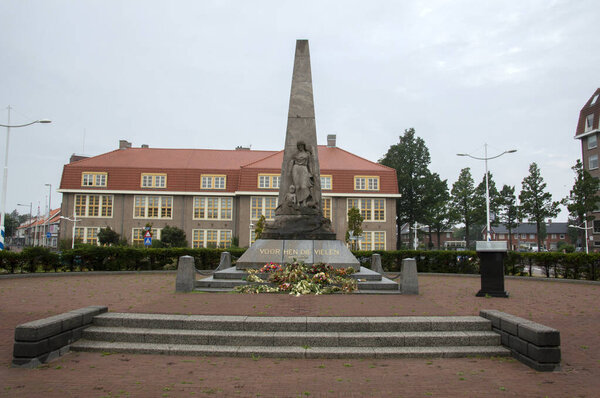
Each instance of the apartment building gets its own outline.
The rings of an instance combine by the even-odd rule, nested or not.
[[[509,232],[505,225],[495,226],[491,227],[491,237],[492,241],[507,241],[507,245],[510,250],[519,251],[517,250],[526,251],[537,247],[537,232],[535,223],[522,223],[511,230],[511,236],[509,240]],[[568,236],[568,223],[562,222],[553,222],[550,220],[545,225],[546,231],[546,235],[542,241],[542,250],[556,251],[560,242],[571,243]],[[485,236],[485,227],[483,231],[483,236]]]
[[[146,225],[151,224],[152,237],[160,239],[161,230],[166,226],[175,226],[184,230],[190,247],[228,247],[236,237],[241,247],[248,247],[254,241],[254,226],[262,214],[269,220],[273,219],[278,203],[278,191],[284,151],[264,151],[238,147],[234,150],[188,149],[169,149],[142,147],[134,149],[129,142],[122,140],[119,144],[119,149],[93,157],[74,156],[64,167],[59,190],[63,195],[61,214],[77,221],[76,226],[69,220],[61,219],[61,239],[71,239],[73,230],[78,241],[96,244],[99,229],[109,226],[133,245],[142,245]],[[327,144],[317,146],[321,170],[322,204],[324,215],[331,219],[339,241],[344,239],[347,227],[347,212],[350,207],[357,207],[365,219],[363,226],[364,234],[359,244],[362,249],[392,250],[396,248],[395,201],[399,194],[395,170],[355,155],[336,146],[335,136],[330,135]]]
[[[599,160],[600,150],[598,146],[598,135],[600,132],[600,87],[594,93],[587,101],[581,110],[574,138],[580,140],[582,155],[582,162],[585,168],[592,176],[600,178]],[[595,251],[600,249],[600,208],[595,210],[593,214],[595,218],[592,225],[593,227],[590,232],[589,243],[590,249]]]

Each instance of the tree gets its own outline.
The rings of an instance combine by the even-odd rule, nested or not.
[[[161,238],[160,240],[165,247],[187,247],[187,244],[185,232],[181,229],[177,227],[172,227],[167,225],[162,229],[161,234]]]
[[[425,212],[425,223],[429,228],[429,246],[432,247],[432,233],[436,231],[438,246],[440,250],[441,236],[441,232],[450,227],[450,210],[448,203],[450,197],[448,189],[447,180],[442,180],[437,173],[431,173],[428,179],[427,186],[429,186],[424,201],[426,205]]]
[[[416,221],[423,223],[425,210],[426,206],[425,201],[425,197],[428,187],[427,182],[430,175],[429,167],[430,159],[429,151],[423,139],[415,136],[415,130],[412,128],[405,130],[404,135],[399,137],[399,143],[391,146],[386,154],[379,162],[384,165],[395,169],[397,173],[397,179],[399,192],[402,196],[396,200],[397,222],[397,227],[399,232],[403,223],[409,223],[409,225],[414,225]],[[400,247],[400,234],[397,235],[398,247]]]
[[[464,225],[466,245],[469,247],[470,235],[470,229],[474,223],[476,218],[476,200],[474,190],[474,182],[470,172],[470,168],[463,168],[460,172],[459,177],[452,187],[451,193],[452,219],[457,222],[463,223]]]
[[[113,245],[111,244],[117,245],[119,242],[120,235],[110,228],[110,226],[105,227],[107,228],[101,228],[97,234],[98,240],[101,245]]]
[[[16,231],[20,224],[20,221],[18,213],[15,209],[10,213],[5,213],[4,218],[5,237],[7,238],[11,237],[15,235]]]
[[[512,248],[512,230],[518,227],[519,211],[516,200],[515,190],[514,186],[503,185],[498,197],[498,220],[508,229],[509,241],[509,248]]]
[[[266,220],[265,216],[263,215],[261,215],[259,219],[255,225],[254,231],[255,233],[255,240],[261,239],[260,238],[261,236],[265,226]]]
[[[352,249],[355,250],[356,248],[356,239],[350,239],[351,235],[352,236],[357,238],[361,236],[363,232],[362,227],[362,223],[364,219],[359,210],[354,207],[348,210],[347,232],[346,230],[345,241],[348,243],[350,240],[352,243]]]
[[[527,218],[531,222],[535,222],[536,226],[538,251],[540,251],[542,241],[541,238],[541,225],[545,224],[546,218],[558,216],[559,211],[558,207],[560,203],[556,201],[552,201],[552,196],[549,192],[545,192],[546,184],[543,179],[537,165],[534,161],[529,168],[529,175],[522,180],[522,188],[519,197],[522,216]]]
[[[575,182],[568,196],[563,199],[562,203],[567,206],[568,211],[571,218],[575,219],[575,224],[582,224],[586,221],[591,221],[595,218],[592,213],[598,208],[600,198],[597,194],[600,187],[600,180],[592,176],[588,171],[584,169],[582,162],[578,159],[572,169],[575,173]],[[583,230],[577,230],[581,235],[585,234]]]

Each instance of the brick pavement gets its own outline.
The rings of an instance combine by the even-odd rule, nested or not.
[[[331,295],[327,296],[249,295],[200,293],[174,294],[175,274],[130,274],[126,275],[90,275],[63,277],[0,279],[0,397],[181,397],[199,396],[270,397],[375,397],[598,397],[600,383],[600,286],[569,283],[552,283],[518,279],[506,279],[506,289],[511,295],[510,299],[474,297],[480,286],[478,278],[420,275],[420,296]],[[482,309],[496,309],[529,319],[560,330],[562,342],[562,370],[551,373],[539,373],[512,359],[478,358],[459,359],[347,360],[279,360],[264,358],[223,358],[84,353],[71,353],[37,369],[10,369],[14,328],[19,324],[85,306],[108,305],[110,311],[162,313],[282,316],[307,315],[317,316],[476,315]]]

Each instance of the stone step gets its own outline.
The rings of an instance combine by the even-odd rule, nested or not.
[[[244,270],[239,270],[235,267],[231,267],[220,271],[216,271],[212,274],[214,279],[226,279],[241,280],[245,278],[248,273]],[[364,267],[360,267],[360,271],[351,274],[352,277],[357,279],[372,280],[382,280],[382,275],[376,272]],[[259,275],[266,280],[269,274],[265,273]]]
[[[411,332],[456,331],[491,331],[491,321],[478,316],[458,316],[442,317],[438,316],[424,317],[276,317],[191,315],[157,314],[116,313],[108,312],[94,317],[94,325],[98,326],[155,329],[202,330],[237,331],[267,331],[290,332]]]
[[[473,331],[419,332],[290,332],[244,331],[192,330],[168,329],[155,329],[93,326],[86,329],[83,334],[84,339],[101,341],[164,344],[206,345],[223,346],[249,346],[328,347],[404,347],[427,346],[491,346],[500,344],[500,335],[491,331]]]
[[[224,346],[142,343],[79,340],[71,345],[72,351],[148,354],[179,355],[200,356],[222,356],[259,358],[264,357],[287,358],[369,358],[380,359],[403,358],[448,358],[482,356],[510,356],[510,351],[500,346],[456,346],[434,347],[284,347],[262,346]]]

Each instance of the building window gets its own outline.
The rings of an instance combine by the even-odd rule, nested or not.
[[[277,206],[278,198],[276,197],[251,197],[251,220],[258,220],[262,214],[264,215],[266,220],[273,220],[275,216],[275,210]]]
[[[330,175],[321,175],[320,177],[321,185],[321,189],[324,190],[332,190],[332,176]]]
[[[368,190],[379,191],[379,176],[354,176],[354,190]]]
[[[144,244],[144,237],[146,233],[146,229],[144,228],[133,228],[132,231],[132,245],[135,246],[143,246]],[[151,236],[152,234],[152,239],[160,239],[161,232],[161,228],[153,228],[150,230]]]
[[[356,199],[352,198],[347,200],[348,210],[352,208],[357,208],[360,212],[365,221],[385,221],[385,199]]]
[[[560,239],[565,239],[565,235],[563,234],[561,234],[559,235]]]
[[[585,122],[585,132],[590,131],[594,128],[593,127],[594,115],[592,114],[588,115],[587,116]]]
[[[332,216],[332,208],[331,210],[332,203],[332,199],[330,198],[322,198],[322,207],[323,215],[324,217],[329,219],[329,220],[333,221]]]
[[[229,197],[194,197],[193,208],[193,219],[200,220],[207,219],[211,219],[232,220],[232,203],[233,199]]]
[[[498,239],[504,239],[505,238],[505,234],[498,234]]]
[[[555,234],[551,234],[551,239],[556,239],[557,235]]]
[[[595,134],[593,134],[587,137],[587,148],[589,149],[593,149],[597,147],[597,135]]]
[[[359,246],[360,250],[385,250],[385,231],[364,231],[361,239],[359,239]]]
[[[590,155],[588,159],[588,169],[590,170],[597,169],[598,167],[598,155]]]
[[[158,174],[142,173],[141,178],[141,188],[166,188],[167,176],[166,174]]]
[[[97,235],[100,228],[96,227],[75,227],[74,230],[74,238],[76,242],[80,243],[98,245],[98,240]]]
[[[258,177],[258,188],[265,189],[279,189],[280,185],[280,180],[281,178],[279,174],[259,174]]]
[[[147,218],[168,219],[172,219],[172,203],[173,201],[172,196],[136,196],[134,198],[134,218]]]
[[[596,234],[600,234],[600,220],[594,220],[593,223],[593,233]]]
[[[107,183],[107,173],[103,172],[82,172],[82,186],[105,187]]]
[[[79,217],[97,217],[112,218],[112,213],[113,195],[75,195],[75,215]]]
[[[193,231],[192,248],[207,248],[209,247],[228,248],[231,246],[232,234],[232,230],[212,230],[194,229]]]
[[[590,104],[590,106],[595,104],[597,101],[599,97],[599,94],[596,94],[593,98]]]
[[[535,239],[536,237],[536,235],[534,234],[530,234],[529,237],[529,239]]]
[[[226,189],[226,175],[201,175],[201,189]]]

